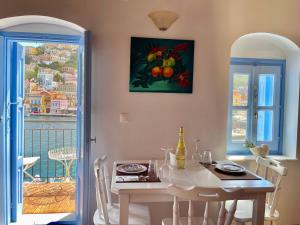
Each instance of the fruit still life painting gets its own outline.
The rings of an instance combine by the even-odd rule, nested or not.
[[[194,40],[188,40],[162,39],[149,38],[131,37],[130,78],[130,92],[155,92],[178,93],[192,93],[193,83],[193,71],[194,49]]]

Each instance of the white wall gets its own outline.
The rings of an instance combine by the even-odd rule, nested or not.
[[[297,141],[298,133],[297,134],[298,128],[299,100],[300,64],[300,55],[299,51],[287,51],[287,61],[285,83],[286,81],[285,88],[284,125],[283,130],[283,152],[290,157],[296,158]]]
[[[50,34],[52,33],[56,34],[69,35],[79,35],[82,33],[62,26],[54,25],[43,23],[31,23],[33,24],[18,25],[6,28],[5,31],[16,32],[23,32],[42,33],[46,33]]]
[[[244,34],[263,31],[282,35],[287,37],[299,45],[300,41],[299,15],[300,1],[264,0],[239,1],[235,0],[130,0],[126,1],[116,0],[94,0],[50,1],[41,3],[37,0],[18,1],[10,0],[1,5],[0,12],[1,17],[5,17],[29,14],[37,14],[51,16],[71,21],[92,31],[93,60],[92,119],[93,136],[97,135],[97,143],[93,146],[91,159],[103,154],[108,154],[111,161],[118,159],[137,159],[155,157],[162,157],[159,147],[163,145],[176,145],[178,128],[182,124],[186,129],[186,139],[188,149],[192,149],[192,141],[195,137],[200,138],[202,148],[212,148],[214,157],[221,158],[225,157],[226,141],[226,128],[228,95],[230,50],[234,41]],[[195,39],[194,82],[194,90],[192,94],[129,93],[128,83],[129,75],[130,36]],[[300,162],[285,162],[289,169],[289,175],[284,181],[284,186],[279,207],[281,214],[281,220],[280,225],[300,224],[300,217],[298,211],[300,183],[299,178]],[[146,15],[154,9],[164,9],[175,10],[180,17],[167,32],[160,32]],[[163,216],[170,215],[171,204],[158,204],[151,207],[154,224],[160,224],[160,220]],[[119,112],[128,112],[131,121],[127,124],[119,124]],[[91,195],[90,202],[92,215],[95,206],[94,187],[93,182],[90,186]]]
[[[286,59],[286,56],[284,52],[280,48],[273,44],[268,40],[261,39],[261,38],[248,37],[245,37],[238,39],[233,45],[231,49],[231,57],[250,58],[274,59]]]

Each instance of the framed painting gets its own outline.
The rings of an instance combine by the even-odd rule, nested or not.
[[[131,37],[130,75],[129,88],[131,92],[154,92],[177,93],[192,93],[193,83],[193,72],[194,50],[194,40],[161,39],[151,38]]]

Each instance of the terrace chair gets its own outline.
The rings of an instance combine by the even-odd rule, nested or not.
[[[106,224],[104,225],[113,224],[119,224],[120,206],[118,203],[112,203],[110,187],[110,181],[106,163],[107,159],[105,155],[103,158],[97,158],[94,162],[94,169],[96,180],[95,179],[96,189],[96,194],[97,208],[94,214],[93,220],[95,225],[99,225]],[[129,224],[144,225],[150,225],[150,217],[149,208],[143,205],[137,204],[129,204]]]
[[[241,189],[229,190],[218,188],[206,188],[191,186],[193,187],[185,188],[179,187],[171,183],[168,188],[168,193],[174,196],[173,211],[173,218],[166,218],[162,220],[162,225],[214,225],[213,221],[208,217],[208,210],[209,202],[219,202],[220,206],[216,225],[230,225],[232,221],[235,210],[236,209],[237,201],[242,191]],[[205,202],[205,209],[203,217],[194,217],[193,214],[194,210],[192,201],[198,201]],[[188,217],[180,217],[179,212],[179,207],[178,198],[189,200]],[[229,211],[226,213],[224,200],[233,200]]]
[[[255,173],[259,175],[263,172],[263,177],[273,183],[275,188],[275,191],[271,193],[267,193],[265,209],[265,221],[269,221],[271,225],[275,225],[276,221],[279,220],[279,211],[275,209],[278,202],[278,193],[280,189],[280,185],[281,183],[282,177],[287,175],[287,168],[281,165],[278,161],[258,156],[256,160],[257,167],[256,168]],[[252,222],[253,200],[242,200],[238,202],[236,211],[234,217],[234,221],[236,221],[238,225],[245,225],[246,222]],[[230,202],[227,202],[226,208],[228,211]]]

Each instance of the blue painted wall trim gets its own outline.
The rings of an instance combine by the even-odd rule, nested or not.
[[[274,151],[275,150],[272,150],[268,153],[271,155],[282,155],[283,149],[283,134],[284,112],[284,104],[285,84],[286,64],[286,60],[278,59],[274,59],[252,58],[240,58],[232,57],[230,60],[230,65],[238,65],[261,66],[280,66],[281,74],[280,103],[280,107],[279,130],[279,143],[278,150]],[[230,149],[227,144],[227,155],[251,155],[252,153],[247,148],[235,150]],[[228,113],[230,114],[232,110],[231,109],[231,99],[229,99],[228,108],[229,108]],[[227,133],[227,143],[229,143],[230,141],[230,132],[232,132],[228,130]],[[230,77],[230,81],[229,90],[232,91],[232,77]],[[232,115],[228,115],[228,123],[227,125],[229,128],[231,120],[230,117]],[[229,94],[229,98],[233,97],[231,96],[233,95]]]
[[[1,35],[9,39],[11,40],[9,41],[19,41],[32,42],[30,41],[45,42],[70,43],[79,44],[83,42],[81,42],[82,36],[72,35],[51,34],[37,33],[16,32],[0,32],[0,36]]]
[[[277,65],[284,65],[285,68],[286,60],[276,59],[272,59],[254,58],[240,58],[232,57],[230,60],[230,64],[233,65],[264,65],[268,66]]]

